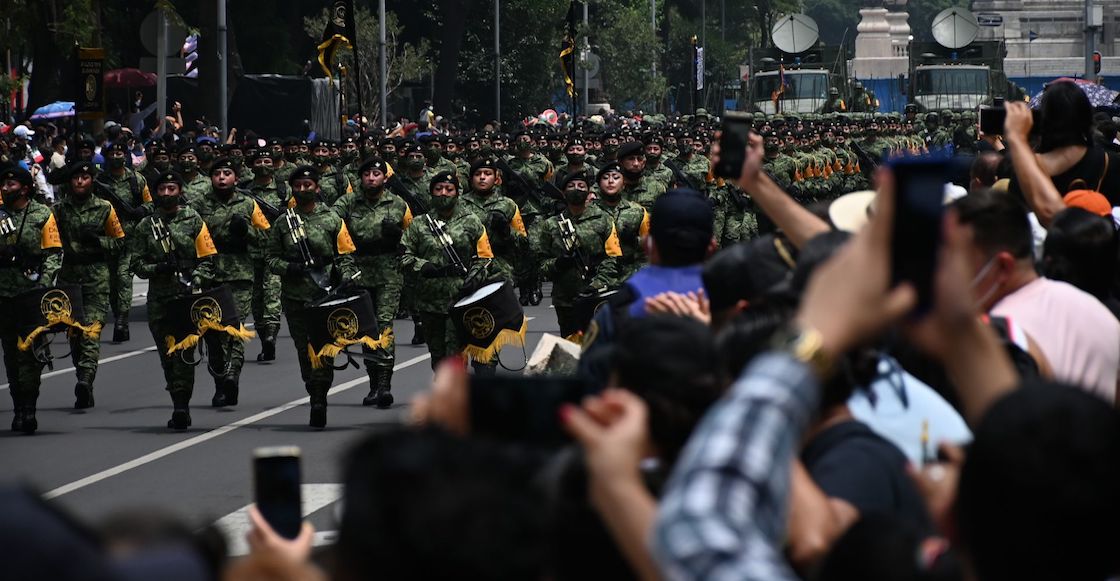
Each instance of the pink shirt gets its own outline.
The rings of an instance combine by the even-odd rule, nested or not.
[[[1067,283],[1041,277],[1005,297],[992,308],[991,314],[1010,318],[1023,329],[1038,345],[1050,364],[1057,380],[1077,385],[1111,403],[1115,402],[1117,374],[1120,367],[1120,323],[1104,305],[1093,296]]]

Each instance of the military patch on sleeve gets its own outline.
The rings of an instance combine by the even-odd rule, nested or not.
[[[58,248],[62,247],[60,236],[53,212],[52,211],[42,229],[41,236],[41,249]]]
[[[203,258],[217,254],[217,251],[207,227],[204,222],[201,228],[195,239],[196,258]]]
[[[104,232],[106,236],[115,239],[123,238],[125,234],[114,209],[110,206],[108,215],[104,227]]]
[[[488,237],[488,235],[484,229],[481,236],[479,238],[476,243],[476,256],[485,259],[492,259],[494,257]]]
[[[346,226],[345,222],[340,222],[340,228],[336,238],[336,246],[339,254],[349,254],[354,252],[356,248]]]
[[[270,224],[257,203],[254,200],[253,205],[252,217],[251,218],[253,226],[261,230],[267,230],[270,228]]]
[[[604,245],[604,250],[608,257],[618,257],[622,256],[619,239],[616,228],[612,225],[610,233]]]

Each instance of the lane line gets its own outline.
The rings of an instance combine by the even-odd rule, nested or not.
[[[129,358],[146,353],[155,351],[157,347],[155,345],[142,349],[113,356],[99,360],[98,365],[109,363]],[[75,371],[75,367],[69,367],[60,369],[41,374],[40,379],[42,380]],[[9,383],[0,385],[0,391],[5,390],[9,388]]]
[[[223,533],[227,543],[227,555],[233,557],[246,555],[249,551],[246,535],[252,528],[248,513],[250,503],[222,517],[213,524]],[[301,484],[301,511],[304,518],[336,502],[341,498],[343,491],[343,484],[305,484]],[[337,537],[337,531],[317,531],[312,546],[322,546],[334,543]]]
[[[75,491],[150,463],[178,452],[206,442],[245,426],[252,424],[308,403],[310,398],[306,396],[272,408],[160,449],[129,461],[56,488],[44,494],[44,499],[52,499]],[[329,391],[328,395],[334,395],[346,391],[369,381],[368,375],[336,386]],[[394,372],[430,359],[431,355],[427,353],[408,360],[395,366]]]

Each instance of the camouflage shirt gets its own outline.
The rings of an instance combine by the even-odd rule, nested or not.
[[[50,284],[58,273],[62,259],[61,251],[62,245],[55,217],[50,208],[31,199],[27,206],[19,211],[4,206],[0,209],[11,221],[15,231],[0,239],[0,297],[9,298],[42,285]],[[38,280],[33,280],[27,275],[38,273]]]
[[[215,261],[215,280],[219,283],[237,281],[250,282],[254,280],[252,258],[254,247],[264,244],[265,236],[262,232],[269,229],[270,225],[256,202],[235,190],[228,199],[222,199],[216,192],[212,191],[199,199],[192,206],[204,220],[218,251]],[[247,232],[243,237],[237,232],[242,226],[235,225],[236,222],[244,222]]]
[[[354,276],[358,272],[353,257],[355,246],[344,221],[332,210],[319,203],[309,213],[295,207],[277,220],[268,237],[268,265],[271,272],[281,276],[281,293],[284,300],[305,303],[318,299],[325,295],[325,290],[316,284],[310,274],[312,268],[305,268],[296,273],[289,272],[288,265],[294,263],[303,266],[303,260],[299,246],[293,239],[289,218],[297,217],[302,221],[308,248],[315,263],[315,269],[320,269],[327,280],[336,285]]]
[[[513,282],[513,262],[527,244],[527,232],[517,205],[513,200],[496,192],[483,196],[472,192],[462,196],[460,204],[477,217],[487,229],[494,257],[492,268],[495,273],[500,273],[503,279]],[[494,219],[505,223],[501,227],[494,228]]]
[[[400,239],[391,244],[384,240],[384,222],[389,221],[399,225],[404,232],[410,227],[413,217],[410,209],[403,199],[383,189],[379,197],[373,200],[358,192],[343,196],[335,205],[333,209],[344,221],[351,236],[355,249],[353,256],[356,266],[362,273],[356,283],[361,287],[375,288],[393,280],[399,281],[401,277],[400,254]]]
[[[450,236],[455,253],[469,270],[467,276],[453,275],[422,279],[415,291],[414,306],[420,311],[447,314],[452,302],[458,298],[464,281],[468,277],[474,279],[486,278],[493,255],[486,229],[476,215],[466,208],[461,199],[446,222],[431,214],[419,217],[404,235],[404,254],[401,265],[408,271],[419,275],[426,264],[443,267],[452,263],[433,232],[429,220],[441,224],[445,232]]]
[[[562,307],[574,306],[578,294],[586,288],[606,289],[618,286],[621,270],[617,259],[623,255],[616,230],[610,218],[596,206],[590,204],[580,216],[574,216],[566,209],[558,216],[545,219],[539,234],[539,243],[541,271],[553,281],[553,304]],[[559,222],[564,219],[571,220],[575,229],[577,246],[589,269],[588,277],[582,276],[576,263],[568,260],[573,257],[567,254]],[[560,258],[565,258],[562,265],[557,263]]]
[[[128,240],[129,244],[132,268],[138,277],[149,280],[148,301],[170,299],[183,294],[186,290],[177,279],[176,272],[157,272],[161,263],[174,263],[180,274],[184,277],[205,286],[214,282],[214,257],[217,252],[206,225],[200,215],[188,206],[182,206],[176,213],[169,215],[159,212],[142,220],[135,235]],[[170,235],[170,256],[154,235],[152,225],[157,220],[162,221]]]

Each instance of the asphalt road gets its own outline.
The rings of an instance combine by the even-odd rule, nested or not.
[[[335,527],[340,477],[339,460],[354,441],[372,431],[387,429],[405,419],[411,397],[430,384],[431,370],[427,347],[406,344],[412,333],[411,321],[395,321],[397,368],[393,380],[394,406],[386,411],[360,405],[369,389],[365,369],[338,371],[328,401],[328,428],[319,432],[308,427],[309,410],[294,351],[286,326],[281,330],[275,363],[256,363],[259,339],[247,343],[238,407],[210,408],[214,381],[198,367],[191,411],[193,426],[185,432],[174,432],[165,427],[172,409],[147,324],[142,296],[137,297],[132,312],[131,341],[117,345],[110,344],[111,325],[102,334],[101,364],[95,384],[95,408],[79,411],[73,409],[75,377],[68,358],[55,360],[55,371],[44,374],[38,408],[39,431],[30,437],[8,431],[13,416],[11,398],[0,392],[0,481],[28,483],[90,523],[119,510],[151,507],[175,513],[198,527],[216,521],[230,533],[233,553],[241,552],[240,537],[245,529],[244,509],[252,500],[251,452],[258,446],[299,445],[303,452],[304,511],[320,532],[319,541],[328,542]],[[543,332],[558,333],[555,315],[546,298],[542,306],[525,308],[530,322],[526,351],[530,353]],[[520,353],[508,348],[502,359],[512,365],[520,363]],[[67,348],[57,335],[54,354],[66,354]]]

